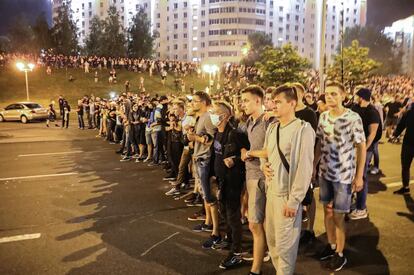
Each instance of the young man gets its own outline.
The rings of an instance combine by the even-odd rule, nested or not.
[[[278,123],[272,123],[267,130],[264,145],[267,155],[267,161],[263,168],[267,180],[266,229],[266,238],[273,264],[278,273],[288,275],[294,273],[302,221],[302,202],[308,190],[311,181],[313,170],[313,164],[315,133],[310,124],[295,117],[295,110],[298,100],[296,87],[292,85],[281,85],[272,94],[275,107],[273,111],[278,120]]]
[[[214,108],[211,117],[213,125],[217,127],[218,130],[214,138],[214,150],[215,154],[214,161],[214,170],[219,186],[220,194],[220,212],[226,221],[227,227],[227,237],[220,247],[231,244],[229,255],[220,263],[219,267],[223,269],[232,268],[242,263],[242,259],[241,254],[242,250],[241,243],[242,235],[241,212],[241,203],[240,198],[244,180],[244,164],[240,158],[240,150],[248,144],[247,136],[238,131],[237,127],[232,119],[232,108],[227,102],[219,101],[214,104]]]
[[[381,122],[379,113],[371,103],[371,91],[365,88],[361,88],[356,92],[358,103],[352,110],[359,114],[362,120],[363,126],[366,142],[366,160],[363,177],[364,183],[363,189],[357,193],[356,208],[357,209],[353,210],[349,216],[350,219],[354,220],[366,218],[368,217],[368,213],[366,203],[367,198],[368,194],[368,179],[369,165],[372,157],[374,153],[374,149],[377,142],[381,139],[382,133]]]
[[[319,257],[321,261],[329,260],[328,267],[334,271],[340,271],[347,262],[343,252],[345,245],[345,214],[350,212],[352,192],[357,192],[362,190],[363,186],[363,177],[366,154],[365,138],[362,121],[358,114],[342,106],[345,98],[345,89],[340,83],[332,82],[327,85],[325,92],[326,104],[329,110],[321,114],[316,134],[317,140],[315,151],[314,167],[316,173],[316,167],[320,159],[319,174],[320,200],[324,205],[324,221],[329,243]]]
[[[216,130],[216,128],[212,123],[208,109],[211,104],[211,100],[208,94],[202,91],[199,91],[194,94],[193,101],[193,109],[197,115],[197,119],[194,132],[187,133],[187,137],[190,142],[194,142],[194,150],[193,157],[195,164],[197,177],[202,189],[206,214],[206,218],[205,223],[199,225],[194,228],[194,231],[212,231],[212,234],[208,240],[203,243],[202,247],[206,249],[221,241],[221,238],[219,234],[219,226],[217,200],[216,196],[213,193],[212,183],[210,180],[211,176],[211,159],[212,155],[211,148]]]
[[[392,137],[397,137],[406,129],[403,141],[401,152],[401,156],[402,176],[403,187],[398,190],[394,191],[394,194],[400,195],[409,194],[410,192],[409,184],[410,178],[410,169],[414,156],[414,103],[411,103],[407,110],[403,115],[401,119],[397,125],[397,127]]]
[[[248,195],[248,214],[249,228],[253,236],[253,262],[250,273],[251,275],[260,274],[266,247],[266,242],[264,228],[266,198],[265,187],[265,178],[263,173],[260,168],[260,158],[249,156],[248,148],[242,148],[241,153],[241,159],[245,161],[246,169],[246,187]],[[245,113],[249,118],[246,124],[246,129],[250,145],[250,150],[261,150],[263,147],[268,122],[262,118],[265,114],[263,108],[264,91],[260,86],[252,85],[245,88],[242,92],[242,107]]]

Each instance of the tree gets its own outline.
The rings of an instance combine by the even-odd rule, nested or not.
[[[125,56],[126,52],[125,43],[126,45],[126,40],[124,35],[123,28],[120,22],[119,14],[115,6],[111,6],[108,10],[108,15],[103,23],[103,28],[104,30],[102,38],[102,54],[108,56],[116,57]]]
[[[100,20],[98,16],[95,15],[91,20],[90,31],[89,36],[86,38],[85,43],[85,50],[88,55],[102,55],[103,35],[104,35],[103,28],[104,23]]]
[[[261,73],[261,81],[268,86],[277,86],[289,82],[304,82],[305,80],[304,71],[310,67],[310,65],[307,59],[300,56],[290,43],[279,48],[275,48],[268,46],[264,48],[262,53],[259,58],[259,62],[255,62]]]
[[[267,34],[262,32],[255,32],[253,33],[248,35],[248,44],[241,50],[243,51],[247,51],[247,55],[243,58],[241,62],[247,66],[252,66],[258,61],[259,61],[260,56],[266,46],[273,46],[272,40],[270,36],[270,35]]]
[[[35,46],[38,53],[41,49],[47,49],[51,47],[52,46],[51,39],[51,31],[47,22],[46,17],[44,12],[40,14],[36,20],[35,24],[33,27],[34,36],[35,40]]]
[[[400,72],[402,63],[402,54],[396,50],[396,47],[393,40],[386,36],[380,29],[372,27],[367,26],[367,27],[356,26],[352,28],[347,28],[344,34],[344,47],[348,47],[352,45],[352,41],[357,40],[360,46],[369,48],[369,53],[368,57],[374,59],[382,64],[376,71],[377,73],[384,74],[397,74]]]
[[[23,53],[32,53],[36,50],[33,45],[34,39],[34,35],[33,31],[25,17],[19,15],[14,19],[8,32],[8,36],[10,40],[10,45],[12,50],[16,52]]]
[[[155,39],[154,35],[151,35],[151,23],[143,7],[140,8],[136,15],[133,17],[132,24],[128,30],[128,56],[138,58],[140,57],[147,58],[152,56],[153,52],[153,44]]]
[[[344,85],[352,91],[357,85],[364,84],[368,78],[369,78],[373,75],[375,70],[381,65],[377,62],[369,57],[369,48],[359,46],[359,42],[357,40],[353,40],[351,46],[343,49],[343,61],[342,59],[342,55],[340,54],[335,55],[333,64],[328,68],[328,75],[329,79],[334,80],[341,82],[342,78],[342,60],[344,67]]]
[[[67,55],[76,54],[79,48],[78,46],[77,33],[77,27],[72,17],[72,12],[70,8],[71,4],[71,1],[67,1],[66,3],[58,7],[57,16],[53,18],[54,22],[54,25],[52,29],[52,39],[56,53],[61,54]]]

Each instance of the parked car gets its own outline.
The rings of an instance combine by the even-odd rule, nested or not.
[[[26,123],[30,121],[37,120],[43,120],[48,118],[48,109],[44,108],[39,104],[34,102],[17,102],[19,103],[10,104],[5,108],[0,110],[0,122],[9,121],[21,121],[22,123]]]

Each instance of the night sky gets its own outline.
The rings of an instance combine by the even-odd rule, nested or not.
[[[46,12],[49,22],[51,22],[51,17],[50,0],[0,0],[0,35],[6,34],[11,22],[13,22],[13,17],[19,14],[24,14],[30,22],[34,22],[37,16],[42,12]],[[368,0],[368,24],[370,25],[382,27],[389,25],[394,21],[414,14],[414,0]]]

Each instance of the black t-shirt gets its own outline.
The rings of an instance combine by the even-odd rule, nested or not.
[[[374,142],[378,141],[381,137],[382,133],[382,128],[380,116],[377,110],[371,104],[366,107],[361,107],[358,105],[354,105],[356,106],[352,109],[357,113],[358,113],[362,120],[365,135],[366,139],[369,135],[369,126],[372,124],[379,124],[376,135],[374,139]]]
[[[295,116],[300,119],[309,123],[310,123],[315,132],[317,128],[317,116],[315,112],[309,107],[307,106],[303,109],[295,112]]]
[[[402,107],[402,104],[398,102],[390,102],[383,106],[388,108],[387,118],[396,118],[395,115],[395,114],[399,112]]]
[[[213,144],[215,156],[214,161],[214,167],[215,175],[220,178],[224,178],[224,176],[226,172],[226,168],[223,159],[223,151],[222,144],[223,136],[226,132],[217,132],[215,136]]]
[[[306,106],[307,106],[313,110],[314,111],[316,111],[318,107],[317,103],[315,102],[311,103],[313,104],[308,104],[305,99],[305,102],[304,102]]]

